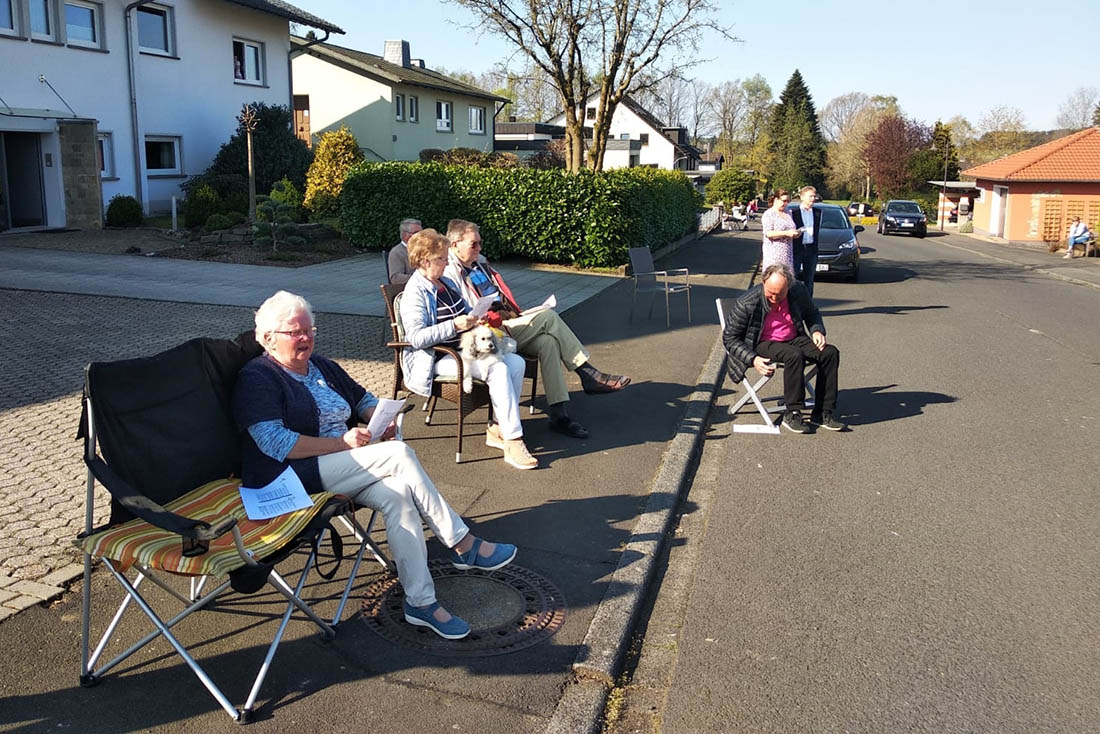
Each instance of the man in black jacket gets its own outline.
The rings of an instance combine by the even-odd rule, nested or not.
[[[795,280],[792,271],[784,264],[776,263],[765,269],[760,283],[736,300],[727,318],[722,340],[729,355],[729,373],[739,383],[750,365],[763,375],[773,375],[777,362],[784,366],[784,400],[786,408],[782,421],[783,426],[796,433],[806,433],[808,429],[801,415],[805,397],[804,368],[806,360],[818,364],[817,399],[811,417],[812,423],[828,430],[839,431],[846,427],[835,416],[838,382],[839,350],[827,342],[821,315],[803,285]]]
[[[804,186],[799,192],[800,204],[790,211],[792,219],[801,232],[793,241],[793,260],[797,277],[805,286],[812,300],[814,290],[814,281],[818,259],[818,237],[821,225],[822,213],[821,208],[814,208],[816,197],[816,189],[812,186]]]

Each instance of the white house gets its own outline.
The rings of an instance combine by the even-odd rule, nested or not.
[[[604,161],[604,169],[639,166],[653,166],[658,168],[691,171],[697,170],[702,153],[688,142],[687,129],[680,127],[668,127],[628,95],[616,108],[611,121]],[[585,121],[588,137],[596,117],[598,94],[593,94],[587,100],[585,110]],[[565,126],[565,114],[561,113],[546,123],[550,125]]]
[[[303,139],[347,126],[355,136],[368,160],[418,161],[420,150],[465,147],[492,153],[496,115],[508,100],[437,72],[427,67],[423,59],[412,59],[408,42],[401,40],[386,41],[382,56],[324,43],[310,45],[303,39],[293,38],[292,66],[295,112]]]
[[[279,0],[181,0],[126,3],[122,0],[0,0],[0,230],[16,227],[100,227],[105,203],[117,193],[137,197],[148,214],[165,210],[185,179],[203,171],[237,127],[236,116],[245,102],[291,105],[289,21],[340,34],[340,28]]]

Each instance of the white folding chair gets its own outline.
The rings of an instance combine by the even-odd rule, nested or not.
[[[779,434],[780,430],[771,417],[771,413],[783,413],[786,407],[781,396],[774,398],[761,398],[759,392],[771,379],[774,375],[779,374],[778,370],[771,375],[760,375],[755,382],[750,381],[748,372],[750,364],[741,383],[744,393],[729,409],[730,419],[734,420],[737,414],[745,404],[751,400],[765,423],[752,423],[734,424],[731,430],[735,433],[750,433]],[[817,375],[817,364],[808,364],[805,374],[805,385],[808,395],[805,404],[807,408],[813,409],[816,396],[811,380]],[[726,325],[726,307],[723,303],[732,303],[732,299],[715,298],[715,302],[719,317],[720,325],[723,333]],[[769,407],[764,404],[775,399],[776,405]],[[783,364],[777,365],[782,368]]]

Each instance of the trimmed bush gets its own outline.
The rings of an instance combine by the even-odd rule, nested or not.
[[[270,191],[276,181],[286,176],[300,190],[304,185],[307,172],[314,157],[307,144],[295,136],[293,126],[293,113],[287,106],[269,105],[261,102],[252,104],[256,111],[257,127],[253,134],[253,148],[257,192]],[[247,142],[244,127],[239,124],[235,133],[219,150],[209,168],[204,172],[203,177],[226,174],[246,177],[244,191],[247,202]],[[233,209],[242,209],[238,205],[232,204]],[[247,210],[247,204],[242,208]]]
[[[348,171],[356,164],[365,159],[355,137],[347,127],[342,127],[338,130],[328,132],[321,135],[315,150],[314,159],[306,178],[305,196],[302,203],[316,216],[335,216],[339,214],[340,197]]]
[[[271,245],[273,252],[277,251],[280,245],[300,246],[305,244],[305,239],[298,234],[298,227],[293,222],[291,217],[292,211],[289,205],[266,196],[261,195],[257,197],[256,220],[253,228],[255,244],[262,246]]]
[[[361,164],[350,172],[344,186],[340,220],[346,237],[360,247],[376,247],[396,241],[401,217],[418,217],[426,226],[444,230],[449,219],[457,217],[476,221],[481,227],[484,253],[492,259],[514,254],[542,262],[573,263],[583,266],[615,266],[625,263],[629,246],[658,248],[693,230],[701,198],[681,172],[644,168],[622,169],[599,173],[521,168],[489,168],[389,162]]]
[[[204,226],[211,215],[219,213],[222,205],[221,200],[216,191],[209,184],[202,184],[190,191],[183,203],[182,208],[185,226],[190,227]]]
[[[180,187],[186,196],[190,196],[191,192],[201,186],[206,185],[213,189],[218,196],[219,206],[217,213],[228,213],[232,211],[248,211],[249,207],[248,194],[248,179],[246,174],[227,174],[207,173],[192,178]]]
[[[143,214],[141,206],[134,197],[117,193],[109,202],[106,213],[106,225],[113,227],[119,227],[140,226],[143,221]]]
[[[244,214],[236,211],[231,211],[226,213],[226,215],[229,219],[231,223],[231,226],[235,226],[240,225],[246,222],[247,218]]]
[[[756,195],[756,183],[749,173],[736,169],[725,169],[717,171],[705,187],[707,204],[716,204],[720,201],[730,204],[747,202]]]
[[[233,226],[232,220],[225,214],[216,213],[209,216],[205,222],[204,229],[209,232],[228,229]]]
[[[291,210],[291,218],[296,222],[302,221],[303,196],[297,188],[288,179],[284,178],[276,182],[268,197],[279,203],[287,205]]]

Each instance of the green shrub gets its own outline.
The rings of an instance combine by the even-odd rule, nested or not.
[[[365,159],[355,137],[347,127],[342,127],[338,130],[328,132],[321,135],[315,150],[314,159],[306,178],[305,194],[303,204],[316,216],[334,216],[339,214],[340,196],[348,171],[355,165]]]
[[[230,220],[232,226],[237,226],[247,222],[247,217],[243,214],[237,211],[230,211],[225,214]]]
[[[262,103],[251,103],[255,110],[257,125],[253,135],[254,166],[257,192],[270,191],[276,181],[286,176],[300,191],[305,183],[306,174],[314,157],[306,143],[296,137],[293,128],[293,114],[289,107]],[[244,127],[239,124],[235,133],[219,150],[209,168],[204,172],[203,176],[221,175],[244,176],[245,180],[244,194],[247,202],[247,142]],[[243,208],[235,203],[230,205],[235,210],[247,210],[247,203]]]
[[[225,214],[216,213],[210,215],[205,222],[204,229],[208,232],[210,232],[232,228],[233,224],[232,220]]]
[[[736,203],[745,203],[756,195],[756,183],[750,174],[736,169],[724,169],[716,172],[709,182],[705,185],[706,199],[707,204],[717,204],[720,200],[728,205]]]
[[[681,172],[644,168],[570,174],[564,171],[523,168],[489,168],[389,162],[360,164],[348,174],[343,191],[341,224],[346,237],[358,246],[379,246],[397,240],[397,225],[402,217],[418,217],[426,226],[444,230],[449,219],[457,217],[476,221],[481,227],[484,254],[493,259],[513,254],[544,262],[573,263],[584,266],[613,266],[625,263],[629,246],[660,247],[693,230],[701,198]]]
[[[271,199],[277,202],[285,204],[291,208],[292,212],[291,217],[296,222],[303,221],[301,216],[303,209],[303,197],[298,188],[293,185],[286,177],[275,183],[269,195]]]
[[[419,159],[421,163],[440,162],[444,162],[446,155],[446,151],[435,148],[424,148],[419,153]]]
[[[969,219],[965,219],[959,224],[958,231],[961,233],[973,233],[974,229],[973,225],[973,221]]]
[[[117,193],[109,202],[106,213],[106,225],[114,227],[124,227],[141,225],[143,221],[143,214],[141,206],[134,197]]]
[[[220,213],[222,202],[216,191],[209,184],[201,184],[189,192],[183,203],[182,208],[185,227],[191,227],[204,226],[211,215]]]
[[[218,213],[226,214],[232,211],[248,211],[249,207],[248,194],[248,179],[246,174],[228,174],[206,173],[192,178],[183,184],[181,188],[186,196],[190,196],[191,192],[201,186],[206,185],[213,189],[218,196],[219,204]]]
[[[274,200],[270,197],[261,195],[257,197],[256,220],[253,228],[256,244],[263,246],[270,244],[273,252],[277,251],[280,245],[291,245],[300,246],[305,244],[305,239],[299,235],[297,225],[293,223],[291,216],[292,212],[291,208],[288,204]]]

